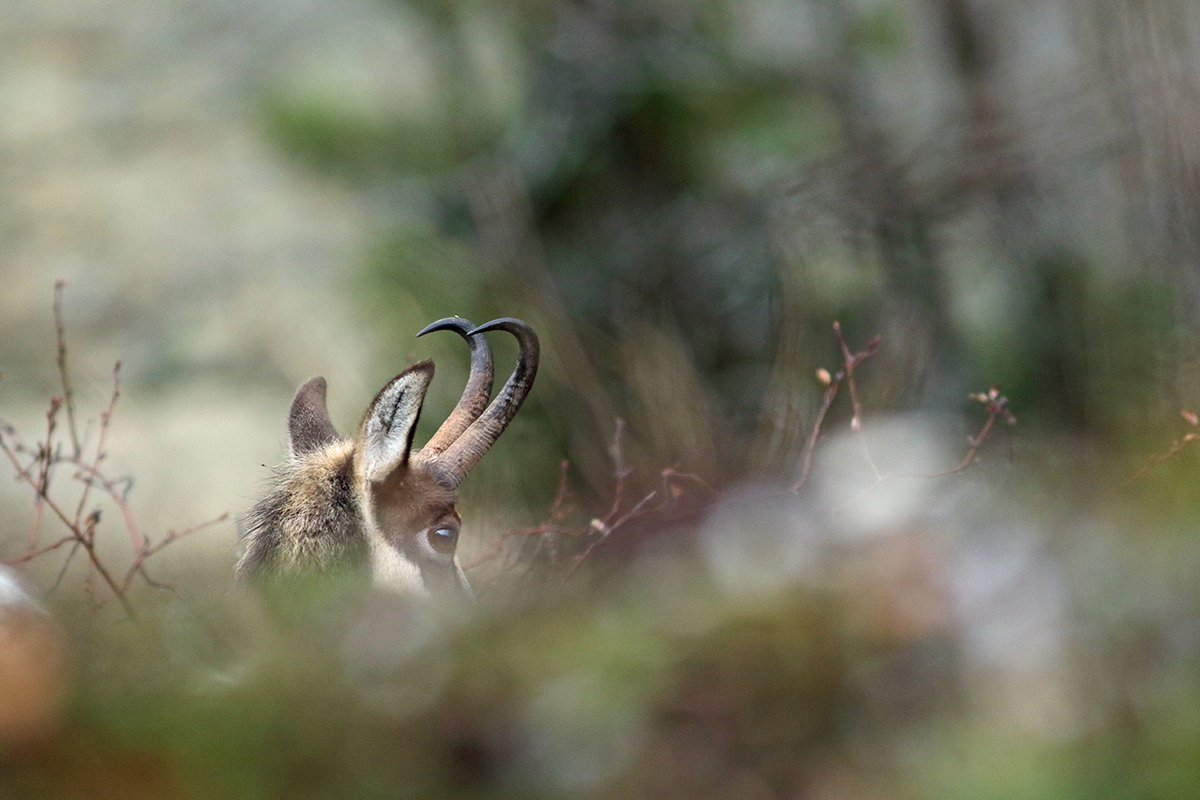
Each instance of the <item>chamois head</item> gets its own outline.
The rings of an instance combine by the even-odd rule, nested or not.
[[[235,569],[240,577],[259,583],[290,575],[322,575],[356,571],[368,573],[375,584],[395,591],[471,597],[471,591],[455,555],[461,521],[455,507],[460,482],[487,452],[520,408],[533,383],[538,366],[539,344],[533,329],[519,319],[503,318],[478,326],[455,316],[428,325],[418,336],[437,330],[453,330],[465,338],[471,350],[471,367],[466,387],[454,410],[422,449],[412,450],[413,433],[434,368],[432,361],[419,362],[392,379],[373,400],[353,440],[339,437],[326,409],[326,382],[317,376],[298,389],[288,417],[290,457],[280,471],[273,489],[249,514],[243,552]],[[507,330],[517,338],[520,350],[516,367],[497,397],[488,404],[493,382],[492,354],[483,333],[493,330]]]

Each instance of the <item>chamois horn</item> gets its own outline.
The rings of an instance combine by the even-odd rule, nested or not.
[[[540,349],[537,335],[526,322],[514,318],[500,318],[474,328],[464,335],[474,337],[489,331],[504,330],[516,336],[519,348],[518,359],[513,371],[502,389],[487,407],[437,459],[437,463],[446,479],[457,486],[471,469],[481,460],[518,412],[533,384],[538,368]]]
[[[484,412],[491,394],[494,376],[493,357],[485,336],[475,334],[476,325],[468,320],[455,316],[442,319],[428,325],[416,335],[420,337],[434,331],[451,330],[462,336],[469,344],[471,360],[468,379],[457,405],[416,457],[425,462],[436,460]]]

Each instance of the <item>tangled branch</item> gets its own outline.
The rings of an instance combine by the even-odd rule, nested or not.
[[[106,408],[102,411],[95,448],[89,452],[78,433],[74,395],[68,364],[68,350],[62,311],[64,280],[55,284],[54,309],[58,368],[63,395],[50,398],[44,438],[30,446],[11,423],[0,421],[0,449],[12,465],[18,479],[34,492],[34,512],[25,552],[2,561],[9,566],[26,563],[71,545],[59,574],[59,581],[77,552],[85,552],[88,562],[87,590],[98,606],[93,587],[93,576],[98,576],[131,620],[138,616],[127,596],[138,574],[150,585],[162,589],[165,585],[152,579],[145,570],[146,560],[177,540],[229,518],[227,513],[179,531],[169,531],[156,543],[141,532],[129,502],[130,479],[114,479],[105,471],[109,431],[120,393],[120,361],[114,365],[112,391]],[[103,509],[93,501],[93,488],[105,495],[120,511],[129,539],[133,562],[120,577],[97,551],[97,536]],[[67,506],[56,491],[58,470],[64,466],[73,468],[69,479],[82,487],[74,507]],[[66,533],[48,544],[40,543],[45,509],[65,527]],[[58,439],[60,414],[65,412],[68,441],[66,448]]]

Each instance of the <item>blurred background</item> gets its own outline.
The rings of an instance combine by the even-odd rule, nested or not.
[[[119,358],[122,392],[108,435],[108,472],[132,481],[129,506],[152,539],[228,512],[231,518],[171,545],[149,563],[173,593],[140,584],[130,596],[150,620],[132,627],[100,590],[87,594],[87,570],[55,553],[20,566],[28,582],[64,619],[70,689],[47,740],[0,755],[0,796],[35,796],[212,797],[1167,798],[1196,796],[1200,782],[1200,494],[1187,412],[1200,406],[1200,6],[1180,0],[537,0],[507,4],[468,0],[62,0],[0,4],[0,416],[32,444],[44,435],[49,397],[61,394],[51,301],[59,278],[80,427],[94,445]],[[296,385],[326,375],[334,421],[349,432],[380,385],[418,358],[438,362],[418,439],[433,431],[461,393],[467,356],[457,336],[413,337],[428,322],[449,315],[526,318],[542,336],[543,364],[530,402],[464,487],[462,555],[488,611],[472,624],[442,631],[375,613],[317,638],[272,628],[229,588],[240,518],[265,488],[285,449],[284,416]],[[803,466],[825,391],[815,372],[843,367],[834,321],[856,352],[879,334],[880,350],[856,369],[862,433],[852,434],[846,385],[822,422],[810,473]],[[33,491],[0,481],[0,558],[19,557],[36,537]],[[971,468],[953,474],[988,415],[967,396],[996,384],[1010,401],[1017,425],[996,424]],[[105,506],[101,546],[122,572],[132,557],[119,509]],[[498,373],[509,369],[516,347],[497,335]],[[55,490],[79,497],[64,469]],[[62,535],[46,520],[39,542]]]

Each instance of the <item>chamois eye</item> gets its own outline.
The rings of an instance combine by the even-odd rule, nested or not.
[[[442,526],[428,530],[427,537],[428,544],[434,552],[444,555],[451,555],[455,552],[459,532],[457,528],[448,526]]]

